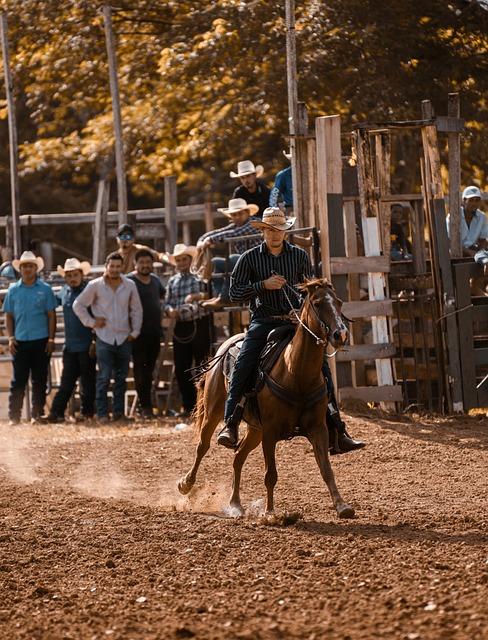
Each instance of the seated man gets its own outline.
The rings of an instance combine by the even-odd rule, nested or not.
[[[166,253],[161,253],[145,245],[139,244],[135,242],[135,232],[133,227],[129,224],[125,223],[118,228],[117,235],[117,242],[118,248],[117,253],[122,256],[123,261],[122,270],[122,274],[128,274],[135,270],[136,266],[135,256],[138,250],[144,249],[150,252],[154,261],[164,262],[168,263],[168,257]]]
[[[465,188],[462,195],[461,218],[461,224],[460,228],[463,251],[464,256],[473,257],[478,264],[483,264],[488,261],[488,221],[485,215],[478,207],[481,201],[481,192],[479,188],[473,185]],[[485,275],[472,279],[471,288],[472,295],[486,295],[486,279]],[[447,221],[448,235],[450,230],[450,217],[448,214]]]
[[[248,160],[238,162],[237,172],[230,171],[230,177],[239,179],[241,184],[235,188],[233,195],[233,199],[244,199],[249,204],[254,204],[258,206],[258,215],[261,216],[263,212],[269,205],[270,190],[260,178],[264,171],[262,165],[255,166],[253,162]]]
[[[233,371],[224,412],[225,425],[218,437],[218,443],[229,448],[235,448],[238,441],[238,428],[243,412],[241,400],[255,374],[260,354],[266,343],[268,334],[273,329],[289,323],[282,318],[289,315],[290,307],[281,290],[286,285],[291,288],[297,300],[303,300],[296,286],[308,278],[312,277],[312,267],[307,253],[302,249],[292,245],[285,240],[286,231],[294,225],[295,218],[287,219],[281,209],[269,207],[264,213],[262,221],[256,220],[252,224],[263,231],[264,241],[261,245],[247,251],[240,257],[232,274],[230,293],[231,299],[242,303],[251,302],[251,321]],[[341,419],[335,398],[331,375],[328,365],[324,361],[322,371],[328,387],[329,399],[326,418],[328,428],[334,430],[338,436],[334,440],[333,453],[342,453],[363,447],[364,443],[350,438]]]
[[[240,255],[249,248],[261,243],[260,233],[250,224],[258,210],[257,204],[248,204],[242,197],[229,200],[228,207],[218,210],[233,221],[229,224],[222,228],[208,232],[201,236],[197,243],[197,249],[203,250],[227,239],[242,236],[255,235],[257,240],[241,241],[236,241],[233,246],[235,252],[229,256],[229,267],[231,272]],[[228,296],[229,278],[226,278],[216,278],[212,280],[213,289],[217,296],[201,305],[210,310],[219,308],[231,303]],[[212,260],[214,273],[225,274],[225,258],[215,256]]]

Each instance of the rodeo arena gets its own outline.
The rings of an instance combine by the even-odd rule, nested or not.
[[[21,210],[14,95],[9,63],[7,15],[2,14],[2,48],[8,118],[10,194],[4,193],[0,218],[0,398],[0,639],[150,639],[154,638],[488,640],[488,196],[480,182],[461,172],[465,123],[461,111],[462,94],[445,92],[445,113],[436,114],[428,96],[418,96],[418,119],[346,124],[340,114],[313,115],[297,97],[293,2],[287,2],[287,54],[289,131],[283,133],[283,150],[273,171],[260,158],[229,145],[228,193],[218,202],[208,192],[197,201],[181,204],[179,175],[164,176],[164,202],[157,208],[131,209],[127,196],[126,163],[111,8],[103,8],[110,80],[114,149],[113,172],[101,172],[92,212],[31,213]],[[396,143],[403,138],[416,145],[415,188],[406,194],[392,188]],[[81,232],[90,236],[93,250],[87,256],[76,241]],[[52,242],[51,229],[62,230],[63,244]]]

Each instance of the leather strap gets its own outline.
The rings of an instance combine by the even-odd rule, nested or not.
[[[313,391],[304,396],[295,394],[281,385],[268,374],[264,372],[264,380],[274,395],[284,402],[295,407],[301,407],[305,405],[315,404],[319,401],[324,398],[327,393],[327,388],[325,382]]]

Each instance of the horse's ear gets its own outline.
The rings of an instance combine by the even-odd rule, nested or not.
[[[298,285],[297,286],[298,289],[303,292],[308,292],[306,293],[310,294],[314,293],[321,285],[321,282],[315,278],[311,279],[307,279],[302,283]]]

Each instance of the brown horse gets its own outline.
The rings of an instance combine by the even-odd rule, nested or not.
[[[324,279],[312,279],[300,286],[307,295],[300,316],[300,321],[294,336],[270,372],[271,381],[276,385],[274,392],[269,384],[264,385],[257,395],[261,425],[260,429],[249,426],[236,451],[234,458],[233,490],[230,505],[241,513],[240,487],[241,469],[250,452],[262,442],[266,468],[265,481],[267,492],[266,513],[272,513],[274,508],[273,493],[277,478],[275,455],[276,443],[283,438],[283,433],[292,433],[298,424],[301,433],[310,441],[322,476],[326,483],[339,517],[349,518],[354,516],[354,509],[344,502],[337,488],[328,455],[329,445],[326,423],[327,395],[322,369],[324,350],[329,342],[334,348],[342,347],[347,337],[347,330],[342,319],[341,310],[342,302],[338,299],[332,286]],[[224,355],[236,340],[234,336],[221,345],[217,353],[215,365],[205,373],[199,384],[195,421],[200,437],[193,466],[179,482],[178,486],[180,493],[187,494],[194,485],[198,469],[203,458],[208,451],[213,433],[223,418],[227,391],[220,355]],[[275,395],[280,386],[296,403],[291,404]],[[249,423],[250,417],[247,408],[243,419]]]

